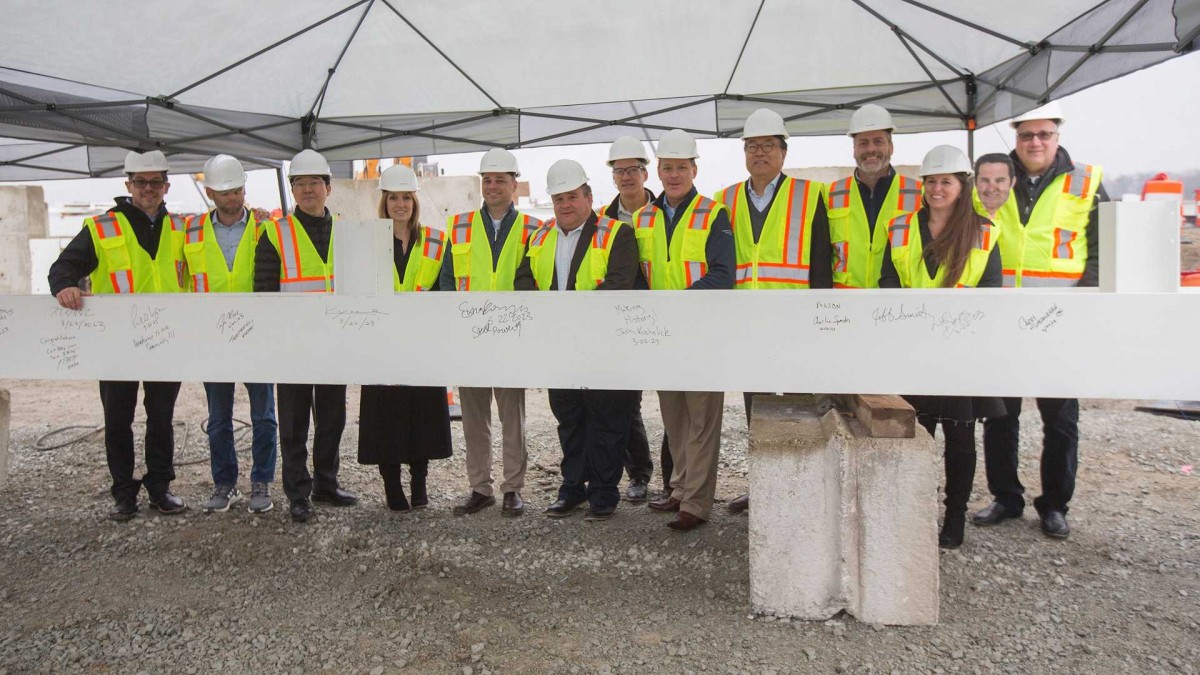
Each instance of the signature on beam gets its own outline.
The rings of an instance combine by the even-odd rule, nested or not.
[[[379,318],[388,314],[377,309],[359,310],[332,308],[327,308],[324,313],[331,318],[337,327],[344,330],[362,330],[376,326]]]
[[[1039,315],[1031,315],[1018,317],[1018,326],[1020,330],[1032,331],[1039,330],[1044,333],[1048,333],[1053,327],[1057,325],[1060,318],[1064,315],[1065,311],[1056,304],[1052,304],[1046,311]]]

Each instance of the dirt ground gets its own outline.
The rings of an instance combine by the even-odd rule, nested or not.
[[[1200,673],[1200,501],[1197,497],[1197,429],[1193,422],[1134,412],[1132,401],[1084,401],[1079,484],[1070,517],[1074,532],[1066,542],[1043,538],[1030,508],[1022,520],[991,528],[969,527],[964,547],[941,555],[942,623],[934,628],[866,626],[845,615],[810,623],[753,615],[748,602],[747,518],[717,510],[711,523],[689,534],[670,532],[662,515],[625,502],[611,522],[550,521],[539,514],[555,495],[559,450],[544,391],[528,391],[529,467],[524,518],[502,520],[496,508],[471,517],[454,517],[450,506],[465,490],[461,427],[454,423],[456,455],[431,468],[432,508],[408,515],[385,511],[378,476],[355,462],[357,389],[350,388],[350,422],[342,442],[342,483],[364,497],[356,508],[320,508],[317,523],[291,524],[280,487],[273,488],[277,509],[259,517],[239,508],[224,514],[142,515],[126,525],[106,521],[108,478],[99,436],[47,453],[33,449],[40,436],[63,425],[98,426],[101,414],[95,382],[0,382],[12,392],[12,469],[0,497],[0,672],[146,672],[529,673]],[[175,491],[194,506],[207,497],[211,482],[200,424],[206,415],[201,385],[184,384],[177,411],[181,449]],[[718,497],[725,501],[746,490],[746,434],[740,394],[727,398]],[[1040,428],[1032,414],[1022,430],[1022,479],[1036,495]],[[643,409],[653,443],[662,437],[656,397],[648,392]],[[973,508],[988,500],[980,466]],[[249,416],[243,391],[236,417]]]

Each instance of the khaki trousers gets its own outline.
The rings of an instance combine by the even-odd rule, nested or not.
[[[527,461],[525,430],[525,389],[500,388],[459,387],[459,392],[466,449],[466,465],[467,475],[473,491],[485,495],[493,495],[492,462],[491,402],[494,395],[502,432],[503,481],[500,486],[501,493],[519,491],[523,488]]]
[[[670,482],[673,497],[681,502],[681,510],[706,520],[710,518],[715,495],[724,397],[723,392],[693,392],[659,391],[659,397],[662,417],[674,466]]]

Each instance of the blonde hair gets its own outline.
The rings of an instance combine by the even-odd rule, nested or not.
[[[420,208],[419,201],[415,192],[408,192],[412,195],[413,201],[413,210],[407,226],[413,241],[415,241],[420,223]],[[378,205],[378,218],[390,219],[387,213],[386,200],[390,191],[382,190]]]

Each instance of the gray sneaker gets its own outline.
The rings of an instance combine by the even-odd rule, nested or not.
[[[210,499],[200,505],[205,512],[226,512],[232,504],[240,500],[241,494],[234,485],[217,485]]]
[[[248,510],[252,513],[264,513],[273,509],[273,503],[270,497],[268,484],[261,482],[252,482],[252,490],[249,502]]]

